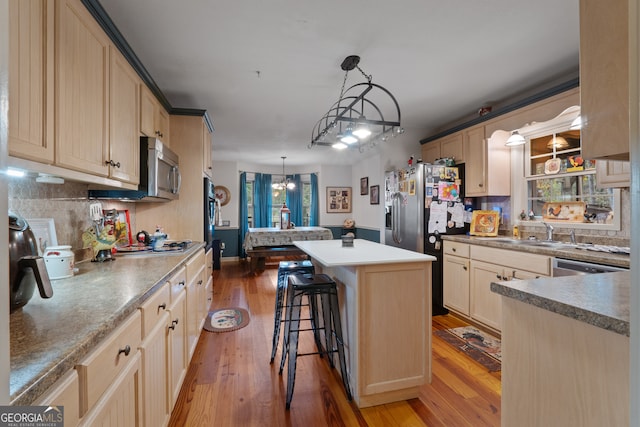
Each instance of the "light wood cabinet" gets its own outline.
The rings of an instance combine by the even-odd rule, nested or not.
[[[463,132],[459,131],[454,133],[430,142],[422,146],[422,161],[428,163],[434,163],[437,159],[444,158],[454,158],[456,163],[464,163],[465,159],[463,145]]]
[[[443,257],[443,275],[446,279],[443,284],[443,296],[444,306],[467,316],[470,316],[469,305],[470,298],[469,291],[470,275],[469,266],[469,259],[445,254]]]
[[[186,290],[186,310],[187,332],[187,358],[190,360],[194,352],[198,340],[202,325],[202,313],[200,300],[204,295],[204,287],[205,289],[204,277],[205,265],[204,250],[201,250],[198,255],[191,258],[186,264],[186,277],[187,281]]]
[[[209,129],[205,122],[204,117],[202,121],[203,145],[203,171],[205,175],[211,179],[213,179],[213,157],[214,159],[213,150],[213,144],[212,133],[209,132]]]
[[[56,133],[55,153],[56,164],[67,168],[102,176],[109,176],[109,165],[105,163],[109,156],[108,116],[109,76],[109,39],[79,0],[67,0],[57,2],[56,43]]]
[[[465,166],[465,196],[469,197],[510,195],[510,184],[511,178],[510,161],[511,155],[508,147],[504,146],[504,141],[491,138],[485,138],[485,129],[483,125],[464,130],[464,151],[466,159]]]
[[[630,162],[626,161],[610,161],[601,160],[596,162],[596,172],[597,188],[616,188],[629,187],[631,179]]]
[[[135,426],[142,425],[142,384],[140,354],[138,350],[141,342],[141,318],[140,313],[136,311],[105,340],[75,367],[78,372],[80,389],[80,413],[82,417],[81,425],[93,426],[99,420],[102,425],[129,426]]]
[[[9,124],[8,129],[9,136],[8,143],[9,155],[49,164],[54,162],[53,111],[53,99],[54,87],[53,83],[54,55],[53,39],[54,19],[54,2],[45,0],[10,0],[9,6],[9,97],[11,105],[8,111]]]
[[[140,132],[146,136],[155,137],[163,141],[169,147],[170,116],[151,91],[145,84],[140,85],[140,98],[141,102],[140,115]]]
[[[469,319],[500,332],[501,328],[501,309],[500,296],[490,290],[490,283],[498,281],[533,279],[540,277],[547,277],[551,275],[551,258],[547,256],[522,252],[468,244],[445,240],[443,248],[443,281],[444,303],[446,307]]]
[[[140,154],[138,121],[139,111],[139,78],[131,66],[117,49],[111,45],[110,50],[110,67],[109,128],[109,158],[105,161],[110,162],[109,177],[134,184],[138,184],[140,176]]]
[[[169,317],[169,312],[165,310],[158,310],[161,314],[158,318],[154,328],[149,331],[140,348],[142,358],[143,370],[144,422],[146,427],[166,426],[169,422],[171,410],[169,403],[169,386],[167,372],[168,355],[167,350]]]
[[[629,28],[630,4],[629,0],[615,0],[604,2],[597,0],[580,0],[580,98],[582,125],[581,132],[583,156],[588,159],[606,159],[629,160],[630,129]]]
[[[76,427],[79,423],[79,385],[78,374],[76,370],[72,369],[45,392],[34,404],[37,406],[64,406],[64,427]]]
[[[167,349],[168,361],[167,365],[168,391],[169,407],[173,408],[178,397],[181,386],[186,374],[186,369],[188,365],[187,353],[186,302],[186,272],[183,266],[179,271],[175,273],[169,281],[171,290],[171,301],[169,311],[169,324],[167,327]]]
[[[143,425],[142,410],[142,405],[143,401],[141,391],[141,358],[140,354],[137,350],[126,367],[113,381],[101,400],[91,412],[82,419],[81,426],[92,427],[98,426],[111,427],[134,427]]]

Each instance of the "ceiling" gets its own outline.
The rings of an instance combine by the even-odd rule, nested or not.
[[[206,109],[213,122],[215,161],[237,161],[277,165],[287,156],[287,165],[324,164],[349,164],[368,154],[338,155],[329,147],[308,148],[313,127],[338,98],[344,75],[339,65],[347,55],[361,56],[360,67],[394,95],[400,105],[403,128],[418,141],[444,125],[476,113],[481,106],[493,105],[568,75],[577,73],[579,37],[578,0],[412,0],[376,2],[361,0],[286,1],[186,0],[99,0],[101,4],[173,107]],[[365,80],[358,71],[349,72],[348,86]]]

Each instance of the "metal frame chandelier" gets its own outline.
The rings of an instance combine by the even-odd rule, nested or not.
[[[281,156],[283,165],[282,168],[282,179],[280,182],[274,183],[272,184],[272,188],[276,190],[280,190],[281,191],[287,189],[291,190],[295,188],[295,183],[286,178],[284,162],[286,158],[286,156]]]
[[[377,145],[378,141],[387,141],[390,136],[397,136],[405,131],[400,125],[401,114],[399,106],[394,96],[385,88],[372,82],[372,76],[366,74],[358,65],[361,57],[354,55],[346,57],[340,66],[345,72],[343,83],[338,101],[332,105],[328,112],[317,122],[313,129],[309,149],[317,145],[322,146],[331,146],[337,149],[352,148],[362,152],[367,148]],[[357,68],[368,81],[355,84],[345,90],[346,83],[349,71]],[[387,117],[383,114],[383,110],[387,112]]]

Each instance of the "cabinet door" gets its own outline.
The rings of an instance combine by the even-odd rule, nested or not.
[[[525,280],[534,279],[542,277],[550,277],[545,275],[537,273],[524,270],[514,269],[505,268],[505,273],[509,280]]]
[[[101,176],[108,176],[109,168],[105,162],[108,157],[108,104],[109,40],[79,0],[64,0],[56,3],[58,7],[56,31],[57,75],[56,112],[56,138],[55,149],[56,163],[61,166]]]
[[[465,196],[480,196],[487,195],[487,145],[484,136],[484,127],[479,127],[465,132],[464,147],[464,152],[467,159],[465,163]]]
[[[139,113],[139,83],[138,76],[122,55],[112,46],[110,50],[110,76],[109,121],[110,125],[109,138],[109,147],[110,155],[107,160],[112,162],[110,169],[110,177],[133,184],[139,184],[140,167],[139,162],[140,150],[138,121]]]
[[[445,307],[449,308],[462,314],[469,316],[469,304],[470,300],[469,289],[469,259],[453,256],[445,255],[443,261],[443,295]]]
[[[34,0],[29,1],[11,0],[9,4],[9,94],[10,106],[8,110],[9,154],[13,156],[46,163],[52,163],[54,159],[53,126],[53,44],[54,1]]]
[[[603,161],[601,160],[596,162],[596,170],[597,188],[615,188],[630,187],[630,163],[627,161]]]
[[[433,163],[441,157],[440,152],[440,141],[436,140],[422,145],[421,151],[422,157],[423,162],[428,163]]]
[[[185,377],[187,364],[186,360],[186,330],[185,307],[186,292],[183,289],[174,299],[171,306],[169,319],[167,344],[168,348],[167,353],[169,358],[167,365],[168,370],[167,375],[169,379],[169,407],[173,408],[179,394],[182,383]]]
[[[503,267],[492,264],[471,260],[470,265],[471,269],[470,286],[470,317],[475,320],[497,330],[501,330],[502,306],[500,295],[495,293],[491,292],[490,287],[491,282],[506,280],[509,279],[505,276]]]
[[[101,426],[108,427],[131,427],[143,425],[142,414],[142,405],[143,401],[142,392],[142,383],[141,358],[140,353],[136,351],[136,353],[125,369],[114,381],[94,409],[83,418],[81,425],[89,427]]]
[[[463,132],[457,132],[441,139],[440,146],[440,157],[445,158],[453,158],[456,163],[462,163],[465,161],[463,143]]]
[[[140,132],[144,135],[150,137],[156,137],[155,130],[156,130],[154,121],[155,113],[155,105],[157,102],[154,96],[145,84],[140,84]]]
[[[170,414],[170,410],[168,398],[167,355],[167,340],[166,327],[169,321],[169,313],[164,310],[158,319],[156,325],[147,335],[140,348],[142,357],[143,375],[144,415],[145,426],[149,427],[166,426],[169,420]]]
[[[580,0],[580,98],[582,123],[581,134],[583,158],[594,159],[606,158],[625,160],[629,159],[630,122],[629,117],[629,6],[631,2],[624,0],[613,0],[605,2],[598,0]]]
[[[64,406],[64,427],[76,427],[79,423],[79,383],[77,371],[75,369],[71,369],[36,401],[33,405],[46,406]]]
[[[213,150],[213,144],[212,135],[209,130],[203,118],[203,123],[202,127],[203,131],[203,173],[211,179],[213,178],[212,174]]]
[[[170,140],[169,136],[170,128],[170,122],[169,115],[163,107],[158,103],[155,115],[155,126],[157,130],[157,137],[163,141],[165,145],[170,146]]]

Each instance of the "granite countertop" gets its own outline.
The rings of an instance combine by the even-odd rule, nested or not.
[[[593,325],[597,327],[628,336],[630,329],[629,325],[630,315],[629,307],[630,287],[630,272],[615,272],[609,273],[534,279],[530,280],[516,280],[491,283],[491,290],[501,295],[512,298],[537,307]]]
[[[204,243],[195,243],[184,252],[161,254],[142,254],[118,256],[115,261],[102,263],[84,262],[75,265],[80,270],[74,277],[52,281],[53,297],[49,299],[42,299],[37,290],[28,304],[10,315],[10,399],[12,405],[30,405],[55,382],[71,369],[111,332],[115,329],[147,299],[180,267],[193,255],[204,247]]]
[[[442,239],[464,243],[532,253],[540,254],[562,258],[603,264],[626,268],[630,268],[630,258],[628,255],[607,253],[588,250],[583,247],[570,247],[569,245],[558,247],[548,247],[509,243],[510,239],[506,239],[503,235],[497,238],[487,237],[477,237],[465,235],[442,235]]]
[[[341,238],[331,240],[293,241],[294,245],[325,266],[349,266],[397,263],[435,261],[435,257],[428,255],[361,239],[354,239],[353,247],[343,247]]]

